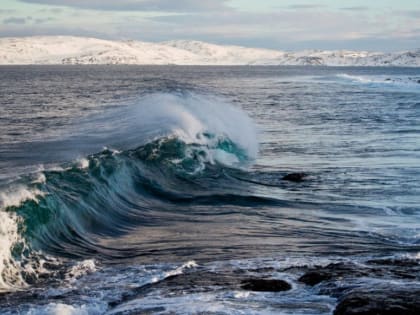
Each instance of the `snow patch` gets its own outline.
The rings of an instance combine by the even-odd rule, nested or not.
[[[55,64],[123,64],[146,65],[166,65],[170,64],[181,65],[314,65],[337,66],[407,66],[416,67],[420,66],[420,49],[405,52],[389,53],[341,50],[337,51],[307,50],[299,52],[288,52],[275,50],[234,46],[217,45],[198,41],[184,40],[171,41],[159,43],[152,43],[137,41],[112,41],[83,37],[61,36],[32,36],[34,37],[0,38],[0,65]]]

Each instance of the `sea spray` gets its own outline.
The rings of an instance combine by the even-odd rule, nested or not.
[[[24,286],[24,282],[20,275],[19,263],[15,261],[12,255],[12,249],[21,240],[18,231],[17,216],[13,214],[0,211],[0,292],[8,291]]]
[[[15,213],[10,211],[6,212],[7,209],[19,207],[23,203],[28,200],[37,201],[39,197],[45,195],[39,189],[30,189],[21,185],[3,190],[0,194],[0,292],[19,289],[27,285],[22,275],[22,272],[33,273],[31,265],[23,266],[21,254],[26,246],[26,242],[21,233],[22,218]]]
[[[251,159],[255,159],[258,152],[258,143],[256,126],[250,117],[242,110],[233,106],[221,98],[194,93],[182,92],[175,93],[158,93],[147,95],[139,99],[130,110],[130,119],[133,119],[137,133],[141,132],[145,134],[155,135],[152,139],[167,137],[175,137],[188,144],[193,143],[212,146],[209,142],[209,137],[204,136],[208,134],[219,137],[225,137],[229,139],[239,147],[246,151],[247,156]]]

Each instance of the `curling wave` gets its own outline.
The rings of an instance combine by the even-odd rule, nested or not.
[[[124,234],[133,228],[153,223],[153,217],[147,214],[156,211],[174,211],[173,204],[186,199],[205,196],[217,186],[223,191],[224,170],[232,168],[242,169],[255,159],[258,148],[254,124],[243,112],[225,103],[192,94],[159,94],[146,96],[129,116],[131,132],[135,121],[143,135],[154,138],[136,148],[120,151],[107,149],[75,162],[62,165],[58,168],[22,178],[19,183],[11,184],[0,196],[0,242],[0,290],[5,291],[22,288],[42,270],[46,271],[42,264],[51,257],[75,258],[98,257],[111,259],[123,255],[117,250],[100,245],[101,237],[110,237]]]

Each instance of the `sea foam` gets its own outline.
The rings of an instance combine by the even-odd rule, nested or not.
[[[33,200],[37,201],[37,197],[43,195],[42,191],[30,189],[24,186],[17,186],[0,192],[0,292],[5,291],[9,291],[19,289],[27,285],[26,284],[21,274],[23,268],[20,262],[13,257],[13,248],[18,244],[25,244],[25,242],[19,231],[19,227],[18,227],[20,219],[15,213],[4,211],[10,207],[16,207],[26,200]],[[31,271],[28,265],[27,271]]]
[[[216,144],[224,138],[228,139],[244,151],[249,159],[256,159],[258,152],[257,130],[252,120],[245,112],[220,98],[190,93],[158,93],[145,96],[139,100],[133,115],[140,133],[153,135],[154,139],[170,136],[178,138],[188,144],[198,144],[209,148],[209,162],[216,161],[227,165],[231,165],[237,162],[236,158],[226,152],[220,152]],[[154,133],[155,129],[159,131],[158,135]]]

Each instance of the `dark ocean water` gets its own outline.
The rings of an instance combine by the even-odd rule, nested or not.
[[[331,314],[342,296],[355,290],[370,290],[380,288],[420,288],[420,69],[398,68],[249,67],[207,67],[57,66],[11,67],[0,67],[0,314]],[[254,292],[243,285],[250,279],[281,279],[291,284],[291,290],[280,292]],[[310,285],[301,277],[318,268],[325,268],[323,281]],[[282,180],[285,175],[298,172],[307,174],[301,182]]]

